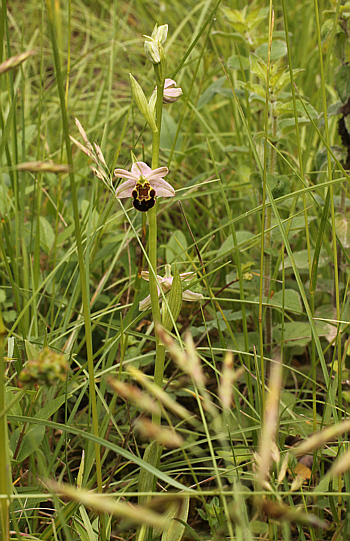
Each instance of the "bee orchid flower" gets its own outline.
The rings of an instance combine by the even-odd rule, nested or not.
[[[133,197],[133,206],[138,210],[142,212],[146,212],[154,206],[156,196],[171,197],[175,196],[175,190],[163,177],[168,174],[168,167],[160,167],[153,170],[144,162],[136,162],[132,165],[131,172],[123,169],[115,169],[114,176],[128,179],[116,189],[115,194],[117,198]]]
[[[164,293],[168,292],[171,288],[173,280],[173,276],[171,274],[171,266],[166,264],[165,269],[165,276],[163,277],[157,275],[158,289],[158,296],[161,297],[161,292],[160,287]],[[199,293],[193,292],[189,290],[184,290],[182,294],[182,299],[186,301],[197,301],[203,299],[203,295]],[[139,310],[143,311],[147,309],[151,306],[151,298],[149,294],[146,298],[139,303]],[[194,272],[187,272],[180,274],[181,281],[191,281],[194,277]],[[149,281],[149,271],[142,271],[141,275],[144,280]]]

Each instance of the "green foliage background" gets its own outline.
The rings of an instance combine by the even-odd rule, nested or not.
[[[34,48],[35,52],[19,66],[1,74],[0,143],[1,282],[0,301],[6,331],[1,394],[8,421],[0,430],[11,460],[10,539],[19,539],[22,532],[34,539],[132,539],[182,539],[347,539],[350,532],[348,458],[332,473],[333,462],[348,451],[347,429],[334,433],[335,441],[323,447],[322,429],[346,420],[349,400],[349,249],[350,245],[349,152],[349,2],[279,0],[274,6],[260,1],[135,1],[48,2],[2,2],[0,28],[1,61]],[[152,380],[155,348],[151,312],[139,312],[138,303],[148,295],[148,283],[139,277],[146,267],[147,232],[145,216],[135,211],[128,200],[120,202],[91,171],[92,160],[72,143],[74,179],[54,166],[69,163],[65,138],[69,134],[83,144],[73,118],[79,118],[89,140],[100,145],[110,173],[116,167],[130,169],[132,155],[151,164],[151,135],[131,96],[129,72],[137,79],[149,99],[155,86],[154,76],[143,50],[144,35],[150,35],[155,24],[168,24],[167,73],[184,92],[180,102],[165,106],[162,123],[160,165],[167,165],[176,197],[158,200],[158,274],[163,275],[165,263],[194,275],[187,288],[205,295],[200,303],[184,303],[172,333],[180,351],[192,351],[184,333],[190,331],[197,350],[183,367],[169,348],[166,358],[165,391],[172,400],[187,409],[187,419],[163,403],[163,426],[177,431],[184,441],[179,448],[163,450],[161,460],[153,465],[143,457],[147,445],[135,427],[144,407],[108,384],[108,377],[140,387]],[[158,476],[157,496],[161,499],[165,488],[192,496],[182,507],[153,507],[144,499],[150,523],[134,526],[137,514],[126,522],[123,508],[113,508],[101,522],[99,503],[67,492],[68,504],[48,479],[91,490],[101,481],[114,502],[136,502],[145,471]],[[46,346],[63,355],[70,367],[67,381],[21,388],[20,372]],[[289,448],[317,431],[322,442],[304,454],[310,458],[299,463]],[[179,516],[178,527],[148,530],[155,509],[159,515]],[[265,448],[273,448],[263,480],[260,467]],[[197,355],[207,382],[203,389],[195,376]],[[99,437],[92,433],[92,408],[96,407]],[[146,374],[145,381],[127,372],[130,365]],[[284,370],[273,387],[274,367],[281,365]],[[66,126],[59,88],[64,94],[68,121]],[[54,34],[50,33],[50,5]],[[0,493],[6,494],[4,475]]]

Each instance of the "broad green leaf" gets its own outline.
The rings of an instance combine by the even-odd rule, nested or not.
[[[345,103],[350,96],[350,66],[347,64],[343,64],[338,70],[335,77],[336,89],[342,102]]]
[[[237,69],[237,70],[241,69],[245,70],[249,69],[250,65],[249,59],[243,56],[233,55],[228,59],[227,63],[227,67],[231,69]]]
[[[43,216],[40,216],[40,242],[41,246],[46,253],[49,254],[53,246],[55,239],[55,235],[51,225],[50,224]]]
[[[186,523],[188,518],[189,504],[190,499],[188,496],[178,502],[174,502],[169,508],[166,515],[169,521],[167,527],[164,529],[161,541],[181,541],[185,530],[185,525],[175,519],[179,519]]]
[[[151,492],[153,491],[153,486],[155,478],[153,474],[147,470],[141,467],[139,476],[138,485],[138,493]],[[144,452],[143,459],[146,463],[156,467],[158,461],[158,457],[159,447],[157,441],[152,441],[146,448]],[[138,504],[145,504],[149,498],[149,497],[141,495],[138,498]]]
[[[45,433],[45,427],[40,425],[35,426],[30,428],[26,433],[23,438],[18,455],[17,454],[16,460],[20,463],[33,453],[40,445],[44,437]],[[12,435],[10,443],[11,450],[14,452],[16,447],[13,447],[13,442],[18,441],[20,433],[18,427]]]
[[[27,340],[25,340],[25,346],[27,358],[29,360],[37,359],[38,355],[38,351],[37,351],[36,347]]]
[[[265,522],[260,521],[256,520],[252,520],[249,524],[250,529],[252,533],[257,534],[267,534],[269,530],[269,527],[267,523]]]
[[[277,176],[272,174],[267,174],[267,181],[269,184],[272,194],[274,198],[278,198],[283,196],[290,192],[290,183],[289,178],[285,175],[281,175]]]
[[[287,55],[287,46],[285,42],[281,40],[272,41],[271,50],[271,62],[274,62],[279,59]],[[266,63],[268,59],[268,43],[262,43],[256,50],[256,54],[262,58]]]
[[[89,213],[90,201],[88,201],[84,199],[81,203],[81,210],[82,214],[87,224],[89,217]],[[92,209],[91,220],[91,225],[93,229],[96,229],[98,225],[99,219],[99,214],[96,209]]]
[[[293,253],[293,258],[296,265],[300,273],[308,272],[309,268],[308,255],[308,250],[301,250],[301,251]],[[321,249],[319,258],[318,263],[319,268],[324,267],[329,263],[329,257],[325,249]],[[285,269],[289,268],[293,266],[289,256],[285,258],[284,265]],[[311,250],[311,256],[312,258],[315,250]]]
[[[211,84],[201,95],[198,101],[197,106],[197,110],[199,110],[205,106],[215,95],[223,85],[227,79],[226,80],[226,76],[222,76]]]
[[[344,248],[350,248],[350,214],[349,212],[345,214],[338,214],[335,218],[335,224],[337,235]]]
[[[226,238],[226,239],[219,249],[217,255],[217,257],[221,257],[234,249],[234,244],[232,234]],[[242,231],[237,231],[236,235],[237,239],[237,244],[243,243],[244,242],[248,242],[255,235],[249,231],[244,231],[246,230]]]
[[[36,413],[34,417],[39,419],[46,420],[50,417],[64,404],[66,400],[66,396],[64,395],[48,401],[43,408],[42,408]]]
[[[173,118],[165,108],[162,115],[162,123],[160,139],[160,146],[163,151],[171,151],[176,135],[178,129],[178,125]],[[175,151],[180,152],[182,145],[182,136],[181,131],[176,140]]]
[[[164,302],[163,305],[163,310],[162,325],[166,330],[171,331],[173,327],[173,325],[176,321],[181,310],[182,302],[182,285],[180,275],[175,264],[174,276],[170,292],[167,298],[168,307]]]
[[[252,53],[250,56],[250,59],[251,71],[255,74],[264,82],[266,81],[267,67],[267,66],[263,59],[256,55]],[[265,95],[266,93],[264,89]]]
[[[0,289],[0,303],[2,303],[6,301],[6,294],[4,290],[2,289]]]
[[[184,252],[187,250],[187,241],[185,235],[180,230],[176,230],[172,235],[169,241],[166,246],[166,261],[169,265],[176,260],[182,260],[182,261],[186,260],[186,256]]]
[[[303,311],[302,303],[301,301],[300,294],[296,291],[292,289],[286,289],[284,293],[285,296],[284,301],[284,309],[293,311],[299,313]],[[271,304],[282,307],[283,293],[282,291],[277,291],[279,292],[275,293],[271,300]]]
[[[295,119],[296,118],[292,117],[291,118],[287,118],[281,119],[278,121],[278,128],[281,134],[285,135],[293,131],[295,131]],[[298,119],[298,124],[299,128],[301,126],[308,125],[310,122],[308,118],[304,118],[300,117]]]
[[[298,346],[303,347],[307,345],[311,340],[311,330],[310,326],[308,322],[288,322],[284,324],[284,333],[283,338],[285,347],[291,347]],[[327,336],[329,333],[329,326],[326,322],[316,321],[315,325],[318,336]],[[279,325],[273,329],[274,339],[279,343],[281,339],[281,325]]]

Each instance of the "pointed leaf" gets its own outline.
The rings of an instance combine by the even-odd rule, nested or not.
[[[182,288],[181,279],[178,270],[175,264],[175,269],[174,276],[170,292],[167,298],[168,306],[164,303],[163,314],[163,318],[162,325],[166,330],[171,331],[176,320],[181,310],[182,300]]]
[[[145,469],[141,467],[140,472],[138,486],[138,493],[152,492],[155,477],[152,473]],[[156,467],[158,459],[158,444],[156,441],[152,441],[146,448],[144,452],[143,460],[152,466]],[[138,504],[146,504],[148,497],[141,495],[138,498]]]
[[[310,293],[315,292],[316,288],[317,280],[317,276],[319,260],[325,227],[327,222],[329,205],[330,199],[330,188],[328,188],[325,202],[322,214],[316,242],[315,250],[312,265],[311,277],[310,286]]]
[[[180,502],[181,506],[179,510],[179,503],[177,502],[173,503],[170,507],[166,515],[169,520],[168,526],[164,530],[161,541],[181,541],[185,530],[185,525],[177,520],[178,519],[186,523],[189,509],[189,502],[190,498],[188,496]]]

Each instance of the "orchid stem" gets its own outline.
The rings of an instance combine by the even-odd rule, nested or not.
[[[163,379],[165,356],[165,348],[160,342],[157,329],[156,324],[161,322],[157,280],[157,205],[148,211],[149,237],[149,259],[151,268],[149,275],[150,292],[153,320],[155,325],[156,347],[156,355],[154,375],[154,381],[158,386],[162,387]],[[157,85],[157,92],[156,115],[157,131],[153,131],[152,150],[152,169],[156,169],[159,164],[159,157],[160,137],[162,113],[164,84],[164,78],[163,76],[164,70],[160,63],[154,66]],[[154,414],[152,419],[154,423],[160,425],[161,419],[160,415]]]

